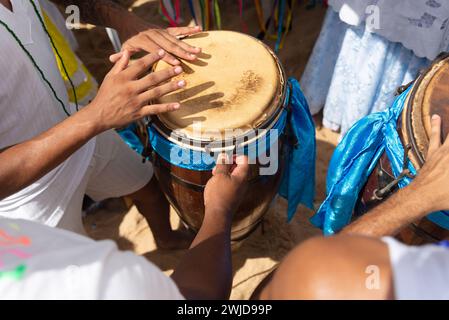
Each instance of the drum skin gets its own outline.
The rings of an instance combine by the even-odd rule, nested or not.
[[[447,136],[449,129],[449,85],[449,56],[445,53],[435,61],[429,69],[422,73],[414,85],[413,89],[407,100],[404,110],[398,122],[398,132],[404,146],[409,145],[411,149],[407,156],[418,171],[424,164],[429,144],[430,130],[430,119],[433,114],[439,114],[443,120],[443,136]],[[388,199],[393,194],[398,191],[398,188],[393,189],[391,193],[382,199],[378,199],[375,195],[376,190],[380,190],[394,180],[391,165],[385,152],[381,157],[374,171],[370,176],[360,195],[359,201],[355,209],[355,218],[359,217]],[[396,237],[408,245],[421,245],[449,239],[449,231],[424,218],[420,221],[407,227]]]
[[[169,163],[155,153],[153,154],[155,173],[160,183],[162,189],[167,198],[182,220],[189,228],[196,232],[200,229],[204,218],[204,187],[212,176],[212,171],[194,171],[175,166]],[[234,214],[231,235],[232,241],[238,241],[246,238],[253,232],[262,221],[265,215],[277,194],[280,184],[283,172],[284,160],[279,156],[279,169],[275,175],[269,176],[259,176],[259,165],[250,165],[249,186],[238,209]],[[279,155],[282,154],[281,140],[280,142]]]

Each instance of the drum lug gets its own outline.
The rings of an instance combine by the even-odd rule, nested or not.
[[[373,200],[377,200],[380,201],[384,199],[388,195],[392,192],[394,188],[398,186],[401,181],[405,178],[414,179],[415,175],[412,174],[408,168],[409,162],[408,153],[411,149],[411,146],[409,144],[405,146],[404,151],[403,169],[400,175],[385,187],[381,189],[377,189],[374,191]]]
[[[415,81],[416,80],[414,80],[409,83],[405,85],[401,86],[396,89],[395,96],[399,96],[400,95],[408,89]]]

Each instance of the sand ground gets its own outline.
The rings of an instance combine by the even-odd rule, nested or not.
[[[233,259],[234,279],[232,299],[247,299],[262,280],[281,260],[293,247],[308,238],[319,234],[319,230],[312,227],[308,220],[312,213],[301,207],[294,219],[289,225],[286,220],[286,202],[282,199],[278,199],[273,207],[267,215],[263,233],[261,227],[247,239],[234,247]],[[137,254],[144,255],[169,275],[185,251],[165,251],[156,249],[150,229],[143,218],[134,207],[127,209],[121,201],[113,201],[105,208],[86,217],[86,227],[90,235],[96,239],[114,239],[122,250],[134,250]],[[324,8],[318,7],[312,10],[306,10],[303,2],[295,9],[293,29],[289,35],[284,48],[279,55],[288,75],[300,79],[319,32],[325,12]],[[106,58],[113,50],[102,28],[88,28],[75,32],[82,48],[78,54],[100,82],[111,66]],[[317,164],[317,191],[315,205],[318,206],[324,200],[326,174],[329,161],[338,139],[339,135],[321,127],[319,117],[316,118],[318,147]],[[157,1],[153,0],[123,1],[133,11],[155,24],[167,26],[158,12]],[[241,27],[237,1],[225,0],[222,9],[224,29],[240,31]],[[244,11],[244,19],[249,28],[249,33],[253,35],[258,34],[257,16],[251,1],[248,1]],[[173,212],[171,221],[174,226],[179,225],[179,220]],[[190,17],[185,5],[183,17]]]

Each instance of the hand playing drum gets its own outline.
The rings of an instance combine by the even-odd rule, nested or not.
[[[203,48],[196,61],[183,61],[182,66],[185,72],[175,77],[176,81],[185,81],[189,84],[183,89],[155,100],[156,104],[182,103],[182,108],[173,112],[162,114],[153,118],[149,128],[151,149],[153,149],[153,163],[163,191],[185,224],[195,231],[200,229],[205,215],[204,207],[218,201],[224,206],[235,206],[220,200],[206,202],[211,197],[229,197],[228,191],[223,189],[216,195],[208,194],[206,185],[210,179],[214,185],[221,174],[212,171],[216,156],[221,153],[238,154],[247,154],[256,149],[250,157],[249,182],[250,186],[246,192],[242,189],[243,200],[233,217],[232,240],[241,240],[255,230],[264,217],[278,191],[282,176],[284,163],[282,157],[283,142],[279,137],[286,127],[286,114],[287,88],[285,72],[275,54],[261,42],[247,35],[228,31],[212,31],[197,34],[188,37],[183,41],[190,46]],[[154,66],[154,71],[161,72],[174,68],[162,60]],[[235,178],[219,180],[227,185],[232,183]],[[264,155],[264,164],[258,154]]]
[[[175,102],[156,104],[148,104],[148,102],[184,87],[186,81],[167,81],[183,72],[181,67],[177,66],[158,72],[147,74],[153,64],[162,59],[166,55],[165,51],[161,50],[159,52],[148,55],[135,61],[129,66],[130,56],[129,52],[125,51],[120,59],[106,76],[95,99],[84,109],[94,118],[98,119],[99,132],[105,131],[109,129],[122,127],[137,120],[147,116],[178,110],[180,106],[179,102]]]

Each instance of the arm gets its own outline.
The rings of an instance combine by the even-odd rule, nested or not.
[[[237,158],[238,165],[233,171],[230,165],[218,165],[211,180],[207,184],[205,192],[205,217],[201,228],[188,252],[182,260],[172,276],[185,298],[190,299],[228,299],[230,294],[232,281],[231,250],[230,238],[231,234],[232,215],[237,208],[245,190],[249,167],[246,157]]]
[[[125,19],[135,16],[122,6],[110,0],[50,0],[53,2],[60,5],[65,6],[75,5],[80,9],[81,19],[85,22],[93,25],[114,28],[121,25],[120,18]]]
[[[449,172],[447,165],[449,162],[449,137],[442,146],[441,139],[441,118],[435,115],[432,119],[432,133],[426,163],[420,171],[419,174],[410,185],[392,196],[389,200],[375,208],[370,212],[353,223],[341,232],[344,234],[350,234],[379,237],[396,235],[403,228],[412,223],[420,220],[430,213],[449,209],[449,190],[447,186],[447,182],[449,178]]]
[[[175,56],[187,60],[194,61],[202,49],[193,47],[178,39],[177,36],[184,36],[196,33],[202,30],[198,27],[190,27],[170,28],[164,30],[154,26],[118,4],[110,0],[51,0],[56,3],[64,6],[75,5],[79,7],[82,19],[86,22],[94,25],[113,28],[117,30],[122,41],[126,41],[123,45],[123,50],[128,50],[133,54],[137,52],[144,51],[150,53],[162,49],[169,53],[163,59],[168,63],[174,65],[179,65],[180,61]],[[111,62],[115,63],[120,58],[120,54],[111,55]]]
[[[79,112],[47,131],[32,140],[16,145],[0,152],[0,200],[5,198],[26,187],[46,174],[64,161],[91,138],[104,131],[114,128],[121,127],[143,117],[157,113],[171,111],[179,108],[179,104],[147,105],[147,102],[160,96],[176,90],[185,85],[184,83],[165,82],[182,71],[180,67],[170,69],[138,78],[142,74],[155,62],[163,57],[163,53],[149,55],[139,60],[128,68],[129,54],[125,53],[121,59],[106,77],[94,101]]]

